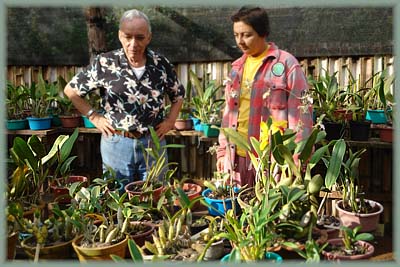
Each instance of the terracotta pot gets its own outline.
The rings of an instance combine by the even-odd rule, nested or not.
[[[73,128],[80,127],[82,124],[82,120],[81,116],[76,116],[78,115],[72,116],[68,116],[62,115],[64,116],[59,116],[59,117],[61,121],[62,127],[67,128]]]
[[[202,189],[202,187],[201,186],[194,183],[184,183],[182,186],[182,188],[185,192],[189,199],[190,200],[191,200],[201,195]],[[179,200],[180,199],[176,199],[174,203],[174,205],[178,206],[180,205]],[[194,210],[199,207],[199,203],[201,202],[197,202],[193,207],[193,211]],[[186,193],[187,192],[189,193]]]
[[[191,119],[177,119],[174,125],[176,130],[182,131],[183,130],[192,130],[193,126],[193,123]]]
[[[383,142],[388,142],[392,143],[393,141],[393,128],[391,127],[383,127],[379,129],[380,140]]]
[[[134,221],[130,222],[131,226],[137,225],[141,225],[145,227],[145,231],[144,229],[141,233],[134,234],[130,234],[130,239],[133,239],[138,246],[141,247],[143,246],[145,242],[151,235],[155,230],[155,225],[149,222],[145,222]],[[129,250],[128,252],[127,250],[128,254],[127,256],[129,256]]]
[[[336,253],[332,251],[322,251],[322,253],[327,260],[359,260],[371,258],[374,252],[374,246],[371,244],[365,241],[357,241],[356,244],[358,244],[366,248],[366,252],[365,254],[353,255],[339,255]],[[328,240],[328,243],[336,246],[343,245],[343,242],[341,238],[335,238],[337,239],[332,239]]]
[[[363,225],[359,232],[370,232],[374,231],[377,227],[379,220],[380,215],[383,211],[383,206],[379,203],[375,201],[369,200],[364,201],[368,201],[371,206],[374,210],[373,212],[366,214],[360,214],[344,210],[343,207],[343,200],[339,200],[336,204],[337,215],[342,225],[348,227],[353,228],[359,225]]]
[[[46,246],[40,249],[39,258],[42,259],[67,259],[72,258],[73,251],[71,245],[74,240],[73,238],[72,240],[49,246]],[[30,237],[25,239],[21,242],[21,246],[24,250],[28,257],[33,259],[35,255],[36,247],[36,242],[34,242],[34,237],[32,236]]]
[[[136,186],[138,185],[141,186],[144,184],[144,181],[133,181],[135,182],[128,183],[125,187],[125,193],[126,191],[130,200],[133,196],[139,196],[140,201],[146,202],[149,198],[149,196],[140,191],[133,191],[132,189]],[[165,188],[162,186],[157,188],[152,192],[153,194],[153,201],[156,202],[160,199],[161,194]]]
[[[16,254],[16,247],[18,240],[18,232],[13,232],[12,234],[8,235],[7,244],[7,259],[10,260],[14,259]]]
[[[72,246],[76,253],[80,262],[85,262],[91,260],[111,260],[110,254],[113,254],[118,256],[124,258],[126,254],[127,247],[129,236],[127,235],[125,239],[115,244],[109,245],[110,246],[98,247],[88,248],[80,246],[80,241],[82,240],[83,236],[77,238],[72,242]]]
[[[51,187],[54,199],[56,199],[58,203],[67,204],[65,203],[70,203],[71,199],[69,195],[69,188],[68,184],[71,184],[76,182],[80,182],[84,183],[81,185],[86,186],[88,186],[88,179],[86,176],[70,175],[67,180],[66,185],[58,186],[55,182],[51,185],[49,186]],[[63,180],[62,182],[61,180],[60,184],[64,184]]]

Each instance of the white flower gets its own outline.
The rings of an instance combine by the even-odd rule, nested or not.
[[[126,94],[128,98],[128,102],[129,104],[133,104],[137,102],[138,102],[138,98],[139,92],[135,92],[133,93],[129,92],[125,92],[125,94]]]
[[[123,103],[119,100],[118,99],[117,103],[114,104],[114,106],[115,110],[119,112],[123,112],[125,110],[124,107]]]
[[[127,77],[126,76],[126,81],[124,83],[125,86],[126,84],[127,88],[132,89],[136,87],[137,85],[136,81]]]
[[[119,72],[120,72],[120,67],[116,67],[114,61],[108,68],[111,72],[113,74]]]
[[[107,60],[107,58],[103,57],[102,56],[99,60],[101,66],[106,67],[108,67]]]
[[[159,62],[160,58],[158,55],[154,54],[153,57],[154,64],[157,66],[158,64],[158,60]]]
[[[143,108],[145,109],[146,107],[150,107],[149,101],[150,102],[152,101],[152,99],[148,99],[148,96],[147,95],[139,94],[139,102],[142,107]]]
[[[177,94],[179,90],[179,84],[176,82],[175,82],[173,87],[170,89],[176,94]]]
[[[86,86],[90,89],[88,90],[92,89],[97,88],[97,86],[94,80],[90,79],[86,84]]]
[[[154,99],[157,99],[160,95],[160,91],[156,90],[151,90],[151,94]]]
[[[156,117],[158,114],[160,110],[160,107],[153,107],[152,111],[151,112],[151,117]]]
[[[161,75],[161,79],[165,82],[167,81],[167,73],[163,71],[162,71]]]
[[[90,70],[89,70],[87,74],[87,77],[90,78],[95,79],[96,81],[97,77],[97,72],[94,68]]]
[[[151,80],[150,82],[148,78],[147,78],[141,81],[141,83],[142,85],[148,88],[151,88]]]

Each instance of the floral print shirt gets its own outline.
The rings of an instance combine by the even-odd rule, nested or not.
[[[74,76],[69,85],[82,97],[86,96],[90,91],[100,88],[100,94],[102,97],[102,101],[101,105],[105,112],[104,116],[111,122],[113,127],[120,130],[146,132],[149,126],[155,126],[163,121],[164,113],[164,97],[167,95],[172,104],[184,97],[185,89],[178,79],[175,71],[171,63],[164,57],[149,49],[146,50],[146,62],[145,71],[140,79],[137,78],[129,64],[126,56],[122,48],[117,50],[104,53],[97,56],[90,65],[86,67],[83,71]]]

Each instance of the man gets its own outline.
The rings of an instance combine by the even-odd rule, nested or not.
[[[289,53],[280,49],[272,42],[265,41],[269,34],[269,20],[266,11],[260,7],[250,8],[244,7],[231,17],[233,24],[233,30],[236,43],[243,53],[242,57],[233,62],[230,79],[225,89],[226,104],[223,117],[222,127],[236,129],[247,141],[252,136],[258,139],[260,135],[260,121],[267,121],[269,117],[276,121],[286,121],[289,127],[297,132],[297,140],[299,141],[305,138],[310,134],[312,126],[311,107],[309,103],[303,103],[305,93],[308,88],[307,80],[297,60]],[[236,148],[234,144],[229,144],[222,131],[219,136],[219,147],[217,155],[217,170],[226,172],[233,169],[235,182],[241,185],[247,184],[251,187],[255,182],[255,173],[248,155],[243,150]]]
[[[120,19],[118,37],[123,48],[98,55],[88,67],[74,77],[65,88],[64,92],[71,100],[75,107],[91,121],[102,134],[100,145],[104,171],[111,167],[115,172],[118,178],[126,184],[135,180],[144,180],[147,174],[146,161],[143,154],[142,146],[146,147],[151,145],[151,137],[149,133],[149,127],[154,127],[159,138],[165,143],[164,135],[173,128],[183,102],[184,88],[180,83],[172,66],[166,58],[147,48],[151,40],[151,27],[148,17],[140,11],[133,9],[125,12]],[[100,114],[95,111],[84,98],[88,93],[96,88],[100,88],[102,99],[102,107],[106,113]],[[165,94],[170,98],[171,108],[168,116],[164,117],[164,98]]]

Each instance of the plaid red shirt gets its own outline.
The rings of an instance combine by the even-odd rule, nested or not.
[[[301,98],[308,89],[308,85],[307,80],[296,58],[288,52],[281,50],[273,43],[269,43],[270,47],[266,56],[256,74],[252,85],[251,94],[251,103],[249,119],[248,138],[252,136],[258,139],[260,132],[260,124],[261,120],[266,121],[271,115],[274,120],[284,120],[288,121],[288,127],[297,132],[297,140],[301,140],[307,137],[311,133],[312,127],[312,107],[311,103],[302,103]],[[221,127],[237,129],[240,93],[243,70],[247,56],[245,53],[242,57],[232,63],[232,68],[228,82],[225,88],[225,96],[226,104],[223,116]],[[231,153],[231,158],[225,156],[225,171],[229,170],[235,159],[235,145],[230,143],[228,151],[227,140],[222,133],[219,136],[219,146],[217,158],[224,157],[229,150]],[[247,160],[248,166],[250,166],[250,159]]]

